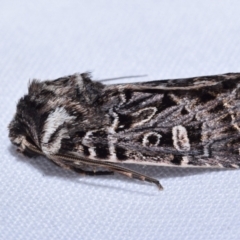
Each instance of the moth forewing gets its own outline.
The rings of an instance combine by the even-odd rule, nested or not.
[[[233,73],[184,79],[178,79],[129,84],[106,85],[92,81],[88,73],[69,75],[52,81],[47,80],[42,82],[35,80],[30,84],[28,94],[19,100],[16,113],[9,127],[9,136],[13,144],[17,145],[21,152],[26,153],[26,148],[37,154],[43,155],[62,167],[91,175],[103,175],[115,172],[134,178],[154,183],[161,189],[162,187],[157,180],[126,168],[118,165],[118,163],[131,163],[148,165],[180,167],[206,167],[239,168],[240,164],[240,123],[240,73]],[[84,170],[86,166],[106,169],[107,171],[94,171]]]

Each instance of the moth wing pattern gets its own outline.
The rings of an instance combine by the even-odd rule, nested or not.
[[[107,85],[92,81],[88,73],[76,74],[50,81],[42,82],[35,80],[30,84],[28,94],[21,98],[17,106],[17,111],[9,127],[9,135],[12,142],[19,147],[21,152],[28,154],[35,152],[41,153],[53,161],[63,163],[66,167],[95,166],[111,168],[123,173],[124,169],[115,168],[117,163],[130,163],[163,166],[200,167],[211,167],[238,168],[240,164],[239,150],[240,146],[240,108],[239,90],[240,74],[233,73],[184,79],[167,80],[138,83]],[[63,160],[64,156],[75,156],[70,160]],[[34,147],[35,151],[29,151],[29,144]]]
[[[174,80],[157,81],[137,84],[116,85],[104,88],[103,96],[109,96],[104,104],[109,110],[112,125],[108,129],[100,130],[96,129],[92,136],[91,142],[93,146],[92,152],[94,157],[116,161],[146,164],[191,167],[189,166],[210,167],[222,167],[231,168],[239,167],[239,103],[239,74],[226,74],[222,75]]]

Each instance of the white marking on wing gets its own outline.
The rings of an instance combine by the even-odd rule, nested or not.
[[[138,111],[132,114],[132,116],[137,116],[143,112],[147,110],[152,110],[152,113],[146,118],[139,122],[137,122],[133,124],[132,123],[132,127],[140,126],[146,122],[150,121],[157,111],[157,108],[155,107],[148,107],[150,108],[145,108]]]
[[[161,137],[163,137],[159,134],[155,132],[148,132],[150,133],[146,133],[143,138],[142,142],[143,146],[150,146],[148,145],[153,146],[157,146],[159,144],[160,140]],[[153,144],[149,143],[149,141],[148,137],[152,136],[152,135],[157,137],[157,140],[155,144]]]
[[[172,131],[173,137],[172,136],[173,142],[173,144],[175,148],[179,151],[188,151],[190,150],[190,146],[189,139],[188,137],[186,128],[181,125],[180,125],[173,127]]]
[[[76,118],[75,116],[70,116],[67,112],[64,107],[58,107],[51,113],[49,115],[44,125],[43,130],[41,145],[42,151],[46,154],[56,154],[60,148],[61,146],[61,141],[64,137],[68,137],[67,129],[63,128],[58,132],[54,142],[53,141],[50,145],[49,143],[50,137],[51,139],[52,134],[54,134],[58,127],[65,123],[69,123],[70,122]]]

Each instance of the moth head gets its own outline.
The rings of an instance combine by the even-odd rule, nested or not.
[[[30,100],[29,95],[25,95],[24,97],[19,100],[14,118],[13,118],[8,127],[9,131],[9,137],[11,142],[16,146],[17,146],[18,151],[30,157],[36,155],[35,151],[30,151],[29,146],[33,146],[34,148],[39,149],[39,145],[37,131],[37,123],[38,115],[36,110],[36,106],[33,101]]]
[[[102,101],[100,97],[101,91],[104,87],[101,83],[93,82],[88,74],[76,74],[61,78],[51,81],[47,80],[42,82],[34,80],[30,83],[28,90],[28,94],[20,99],[17,105],[16,113],[9,126],[9,137],[12,143],[18,147],[18,150],[24,154],[29,155],[29,150],[33,149],[45,155],[49,155],[56,154],[61,148],[62,140],[69,138],[69,133],[71,133],[71,128],[74,128],[74,120],[76,119],[77,124],[80,129],[90,125],[86,125],[90,111],[94,112],[93,106],[98,104]],[[93,121],[98,122],[97,118]]]

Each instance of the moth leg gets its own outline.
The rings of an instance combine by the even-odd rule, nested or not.
[[[74,164],[69,163],[65,163],[61,160],[55,159],[51,159],[56,165],[61,167],[62,168],[69,170],[71,170],[77,173],[84,175],[92,176],[107,175],[111,175],[115,173],[112,171],[99,171],[93,170],[91,171],[82,169],[81,166],[83,167],[84,165],[82,164],[78,166],[77,166]]]
[[[158,188],[159,190],[163,190],[163,188],[159,181],[158,180],[147,176],[137,172],[133,171],[129,169],[122,169],[120,166],[120,170],[118,166],[116,167],[118,168],[111,167],[107,168],[112,171],[86,171],[82,169],[72,166],[71,168],[73,171],[82,173],[86,175],[94,176],[95,175],[111,175],[115,173],[115,172],[131,178],[134,179],[140,180],[141,181],[145,181],[150,183],[154,183]]]
[[[107,164],[108,165],[102,164],[102,166],[99,164],[98,166],[104,167],[111,171],[86,171],[71,163],[67,163],[69,164],[73,167],[70,167],[75,169],[72,169],[72,170],[77,172],[81,170],[83,172],[85,171],[85,174],[88,175],[92,176],[97,175],[110,175],[116,173],[118,173],[128,177],[142,181],[144,181],[155,184],[158,188],[159,190],[163,190],[163,188],[160,182],[156,179],[150,177],[138,172],[132,170],[127,168],[122,167],[117,165]],[[84,164],[81,165],[84,166]]]
[[[115,172],[124,175],[128,177],[137,179],[142,181],[146,181],[152,183],[153,183],[157,186],[159,190],[163,190],[162,186],[158,180],[145,175],[130,169],[108,162],[104,162],[87,158],[83,157],[77,157],[69,155],[62,155],[58,154],[60,155],[53,155],[50,157],[48,156],[54,163],[63,168],[75,171],[76,171],[77,168],[77,172],[84,173],[88,175],[107,175],[112,174]],[[88,171],[82,170],[80,166],[87,166],[93,166],[106,168],[110,170],[111,171]],[[35,147],[29,143],[28,142],[27,146],[29,149],[41,155],[45,155],[42,152]],[[76,160],[78,164],[74,163]]]
[[[143,174],[127,168],[114,164],[110,162],[106,162],[87,158],[88,157],[77,157],[69,155],[61,155],[59,154],[54,156],[71,166],[76,167],[83,165],[100,167],[108,169],[111,172],[116,172],[131,178],[134,178],[139,180],[148,182],[153,183],[157,186],[159,190],[163,190],[163,188],[159,181],[155,179]],[[73,163],[77,161],[78,165]]]
[[[84,170],[80,168],[72,166],[69,168],[73,171],[84,175],[93,176],[109,175],[115,174],[114,173],[113,171],[94,171],[94,170],[92,171]]]
[[[147,182],[156,184],[159,189],[159,190],[163,190],[163,188],[159,181],[158,180],[147,176],[137,172],[131,170],[127,171],[118,170],[110,168],[108,169],[113,171],[87,171],[77,167],[72,166],[70,169],[78,173],[87,175],[91,176],[102,175],[111,175],[115,173],[115,172],[131,178],[134,179],[140,180],[141,181],[145,181]]]
[[[52,162],[56,165],[64,169],[71,170],[71,168],[68,164],[62,163],[64,162],[60,160],[53,158],[55,159],[51,158]]]
[[[120,174],[124,175],[133,179],[138,179],[136,180],[144,181],[155,184],[158,188],[159,190],[163,190],[163,187],[160,182],[156,179],[149,177],[145,175],[131,170],[127,171],[117,170],[112,170],[119,173]]]

